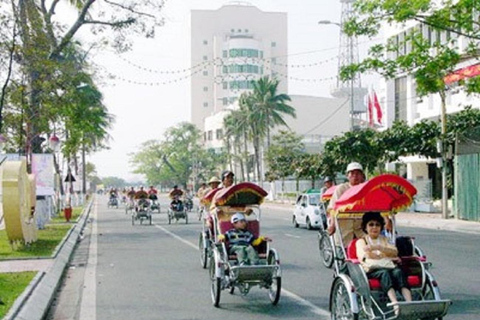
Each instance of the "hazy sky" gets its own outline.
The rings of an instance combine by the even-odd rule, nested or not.
[[[131,173],[132,169],[129,165],[129,153],[137,152],[141,143],[151,139],[160,139],[166,129],[180,122],[190,120],[190,80],[186,72],[162,75],[161,71],[179,71],[190,67],[190,10],[195,9],[208,9],[215,10],[231,1],[211,0],[167,0],[163,13],[166,22],[165,26],[157,30],[155,39],[149,40],[139,39],[131,52],[119,56],[109,52],[97,53],[93,60],[116,78],[101,88],[109,111],[116,117],[109,149],[89,156],[87,160],[95,164],[100,177],[115,176],[129,180],[139,178]],[[248,2],[263,11],[285,12],[288,14],[289,94],[299,94],[319,96],[330,96],[330,88],[335,85],[335,81],[320,81],[320,79],[329,78],[336,75],[339,37],[339,27],[334,25],[318,25],[318,20],[340,21],[341,5],[339,0],[253,0]],[[317,79],[317,81],[302,81],[298,79]]]

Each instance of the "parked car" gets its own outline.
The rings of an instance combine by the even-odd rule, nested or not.
[[[299,195],[296,201],[292,220],[294,227],[299,227],[300,225],[308,227],[306,229],[320,228],[325,217],[324,207],[320,199],[321,194],[319,189],[309,189],[306,193]]]

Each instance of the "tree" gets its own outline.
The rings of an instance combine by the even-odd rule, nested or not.
[[[269,168],[269,174],[271,175],[278,176],[282,182],[282,192],[284,192],[284,182],[286,177],[295,174],[295,167],[293,166],[295,159],[304,153],[304,145],[302,142],[302,137],[295,134],[294,132],[282,130],[271,139],[273,140],[272,144],[266,153],[266,161]]]
[[[276,126],[280,125],[288,127],[283,117],[286,115],[292,116],[294,118],[297,116],[294,108],[287,104],[292,99],[286,94],[282,93],[278,93],[278,89],[279,81],[276,79],[271,79],[267,76],[261,78],[257,81],[253,82],[253,89],[252,98],[253,100],[255,117],[259,122],[264,123],[261,127],[266,129],[267,147],[268,149],[270,146],[270,129]]]
[[[56,21],[57,6],[60,1],[30,0],[16,0],[10,4],[12,9],[5,7],[0,9],[11,10],[17,23],[20,36],[19,49],[15,52],[22,74],[21,78],[25,79],[23,93],[23,115],[27,121],[25,129],[26,137],[26,156],[41,149],[39,136],[48,132],[47,101],[55,88],[50,81],[57,79],[60,69],[74,43],[74,39],[77,33],[86,26],[92,26],[93,43],[111,44],[116,50],[123,51],[129,49],[131,36],[142,34],[151,38],[154,34],[155,27],[163,23],[159,10],[163,7],[163,1],[133,0],[122,1],[122,3],[106,1],[97,7],[97,0],[69,1],[77,11],[77,17],[69,24]]]
[[[438,94],[441,102],[441,139],[444,150],[446,149],[445,141],[447,132],[446,101],[446,92],[448,88],[444,78],[453,72],[461,60],[467,60],[478,56],[478,40],[480,40],[480,29],[478,25],[477,13],[480,8],[480,3],[476,1],[465,0],[441,2],[430,0],[392,1],[388,0],[371,0],[367,1],[356,1],[354,5],[357,14],[345,25],[344,31],[351,36],[365,35],[372,38],[378,34],[381,24],[388,24],[396,26],[415,25],[407,30],[399,37],[392,37],[384,44],[376,45],[370,48],[368,58],[358,64],[351,65],[342,69],[341,74],[342,79],[350,78],[357,72],[364,72],[368,70],[375,70],[387,78],[391,78],[406,74],[414,76],[417,95]],[[442,199],[443,217],[447,218],[447,189],[446,185],[447,175],[446,166],[442,166]],[[480,92],[480,82],[476,78],[459,81],[460,86],[464,85],[468,92]],[[469,41],[466,51],[458,50],[457,39],[460,35]],[[444,151],[442,157],[445,163],[446,158]]]
[[[199,129],[190,123],[184,122],[167,129],[162,140],[152,140],[144,142],[141,147],[139,152],[130,154],[130,162],[134,168],[133,173],[144,174],[149,184],[169,186],[175,184],[186,185],[191,178],[195,186],[201,178],[204,182],[211,176],[215,174],[216,168],[224,163],[225,156],[221,153],[217,154],[211,150],[205,150],[200,143],[201,135]]]

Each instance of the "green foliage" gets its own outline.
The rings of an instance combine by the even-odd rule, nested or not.
[[[292,165],[296,159],[304,152],[304,145],[302,142],[302,137],[294,133],[294,132],[282,130],[276,135],[272,137],[272,143],[266,153],[266,159],[270,174],[284,179],[286,177],[295,173],[295,167]]]
[[[124,179],[117,177],[106,177],[102,179],[102,184],[107,188],[113,187],[116,188],[120,188],[124,187],[128,185],[126,181]]]
[[[169,186],[175,184],[186,185],[191,176],[195,181],[196,186],[201,181],[205,181],[216,173],[215,168],[224,161],[224,154],[216,154],[211,150],[204,150],[200,142],[202,137],[200,131],[191,123],[184,122],[170,128],[165,132],[163,140],[151,140],[142,144],[139,152],[130,154],[130,163],[135,167],[134,172],[145,175],[148,184]]]

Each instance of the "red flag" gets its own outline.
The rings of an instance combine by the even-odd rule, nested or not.
[[[372,100],[370,94],[368,94],[367,97],[368,114],[369,122],[369,126],[372,127],[373,127],[374,122],[373,121],[373,105]]]
[[[381,124],[382,124],[382,119],[383,115],[382,110],[380,105],[376,94],[375,91],[372,91],[373,95],[373,106],[376,110],[376,114],[378,123]]]

